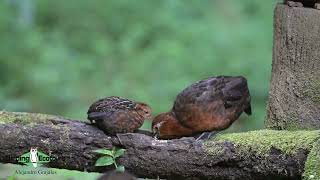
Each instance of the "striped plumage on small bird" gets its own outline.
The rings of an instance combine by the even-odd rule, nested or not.
[[[141,127],[145,119],[151,119],[151,109],[146,103],[137,102],[124,98],[113,96],[107,97],[99,100],[94,103],[89,107],[88,113],[88,118],[91,123],[95,123],[99,129],[103,130],[106,134],[114,135],[118,133],[125,133],[134,132]]]

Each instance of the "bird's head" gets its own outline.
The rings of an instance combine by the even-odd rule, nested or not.
[[[162,127],[163,124],[165,127],[168,121],[171,117],[170,113],[162,113],[158,115],[152,120],[152,133],[153,133],[155,137],[159,138],[162,135],[160,135]]]
[[[152,118],[152,111],[150,107],[151,106],[146,105],[148,104],[142,103],[137,103],[136,108],[137,111],[140,116],[141,116],[145,119],[147,119],[151,120]]]
[[[152,131],[155,136],[156,137],[162,139],[171,139],[181,137],[185,135],[193,134],[192,133],[192,131],[182,126],[176,118],[173,112],[166,112],[168,113],[163,113],[158,115],[153,119],[152,124]]]

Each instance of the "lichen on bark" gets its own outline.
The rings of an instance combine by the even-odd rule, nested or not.
[[[60,117],[52,115],[36,113],[18,112],[14,112],[0,111],[0,124],[12,123],[19,124],[26,124],[43,123],[47,123],[49,124],[53,122],[50,120],[55,120],[60,119]]]

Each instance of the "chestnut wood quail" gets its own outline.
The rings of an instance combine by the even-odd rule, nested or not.
[[[89,119],[91,123],[94,121],[98,128],[102,130],[106,133],[111,135],[115,135],[118,133],[127,133],[136,131],[137,129],[141,127],[145,119],[151,119],[151,108],[147,104],[139,102],[135,102],[128,99],[123,98],[114,96],[110,97],[104,98],[97,101],[90,106],[87,114]]]
[[[153,133],[160,139],[168,139],[179,138],[185,136],[192,136],[203,133],[198,139],[205,139],[210,137],[212,133],[208,133],[226,129],[236,120],[237,120],[243,111],[249,115],[251,114],[250,96],[246,78],[239,76],[235,77],[227,76],[218,76],[216,77],[211,77],[207,79],[199,81],[191,85],[178,94],[174,103],[173,107],[170,112],[160,114],[153,119],[152,128]]]

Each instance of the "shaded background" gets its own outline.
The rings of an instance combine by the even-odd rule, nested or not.
[[[271,73],[272,45],[272,25],[273,9],[277,0],[192,0],[188,1],[178,0],[107,0],[97,0],[93,1],[83,0],[1,0],[0,5],[0,108],[9,111],[22,111],[55,114],[85,120],[88,106],[99,98],[114,95],[121,96],[149,103],[155,114],[166,111],[170,109],[177,94],[184,88],[195,81],[215,75],[242,75],[247,77],[251,93],[253,113],[251,117],[242,115],[240,120],[231,127],[231,131],[242,131],[262,128],[265,115],[265,109]],[[149,125],[145,123],[144,128],[149,129]]]

